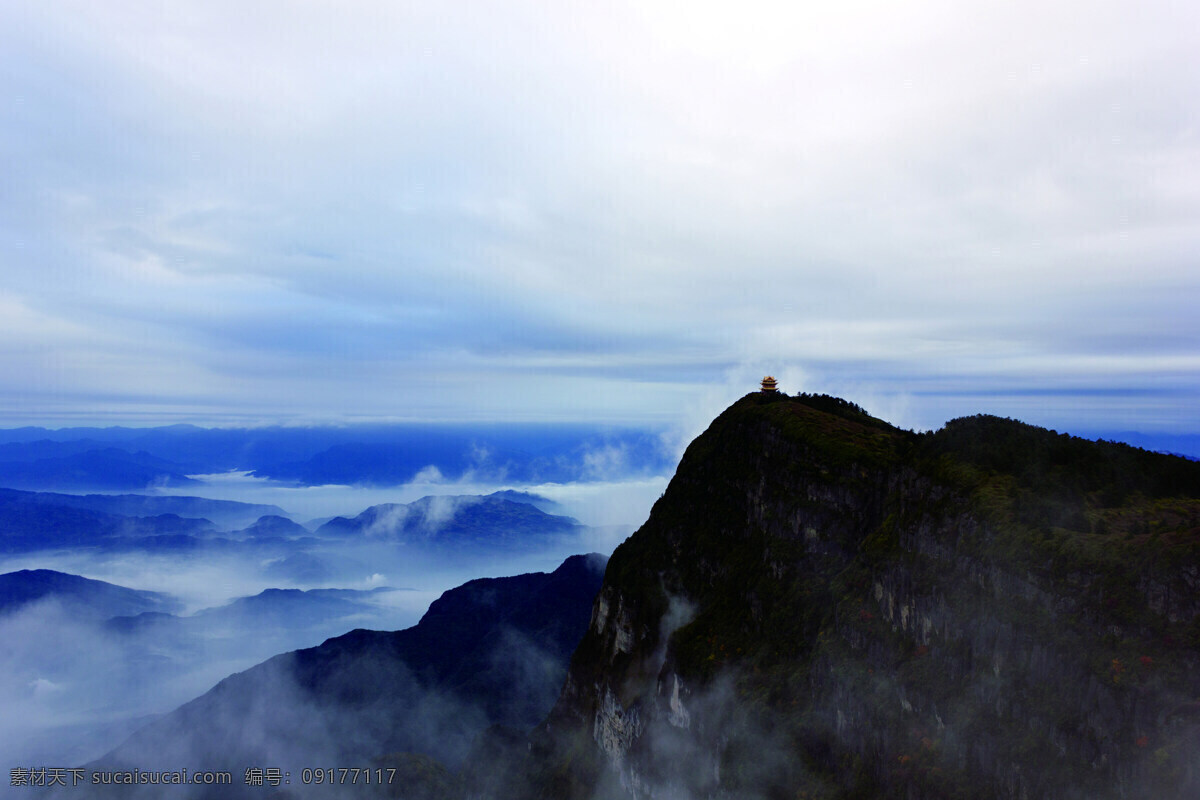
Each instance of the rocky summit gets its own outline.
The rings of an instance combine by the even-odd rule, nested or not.
[[[933,434],[900,430],[835,397],[757,393],[741,398],[692,443],[645,525],[614,552],[557,705],[532,735],[489,764],[471,764],[479,794],[510,798],[986,798],[1032,800],[1200,797],[1200,463],[1107,442],[1091,442],[1009,420],[983,416],[955,420]]]

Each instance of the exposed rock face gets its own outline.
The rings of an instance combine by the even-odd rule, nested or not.
[[[533,739],[518,794],[540,797],[667,798],[998,798],[1015,799],[1200,797],[1200,599],[1200,465],[1112,444],[1083,442],[1005,420],[963,419],[930,436],[900,431],[839,400],[753,394],[735,404],[692,444],[647,523],[614,553],[558,704]]]

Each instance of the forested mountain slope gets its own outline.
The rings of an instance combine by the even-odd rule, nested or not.
[[[1200,463],[1076,438],[991,416],[955,420],[936,433],[918,434],[897,429],[834,397],[755,394],[740,399],[693,442],[646,524],[614,552],[561,696],[526,755],[488,773],[488,790],[494,797],[779,798],[1179,798],[1200,796]]]

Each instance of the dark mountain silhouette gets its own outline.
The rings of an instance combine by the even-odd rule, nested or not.
[[[527,730],[544,717],[557,695],[571,651],[585,628],[604,565],[603,556],[571,556],[554,572],[475,580],[442,594],[415,627],[395,632],[356,630],[315,647],[284,654],[222,681],[210,692],[147,726],[91,768],[168,769],[170,764],[192,764],[194,769],[235,769],[238,784],[210,796],[261,796],[262,788],[246,788],[240,781],[246,764],[288,768],[296,784],[304,767],[353,764],[371,766],[369,759],[399,752],[421,753],[456,766],[482,731],[497,723]]]
[[[674,478],[645,525],[615,551],[560,699],[531,741],[495,739],[465,771],[475,795],[502,798],[980,798],[1012,800],[1198,797],[1200,788],[1200,464],[1119,445],[1089,442],[993,416],[955,420],[936,433],[921,435],[896,429],[843,399],[755,393],[726,410],[688,449]]]

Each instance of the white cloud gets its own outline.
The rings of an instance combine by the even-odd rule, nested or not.
[[[1013,346],[1089,365],[1092,387],[1109,386],[1108,356],[1148,355],[1143,330],[1167,330],[1193,354],[1198,325],[1188,303],[1167,305],[1153,291],[1195,299],[1200,144],[1197,12],[1179,4],[972,3],[798,5],[762,1],[744,4],[653,2],[596,7],[487,2],[456,8],[368,2],[351,8],[263,3],[250,10],[225,3],[31,5],[7,9],[2,58],[12,104],[0,113],[0,144],[14,168],[0,197],[0,258],[7,262],[6,287],[31,316],[24,341],[56,349],[72,368],[52,373],[27,357],[5,356],[27,383],[60,387],[53,414],[83,414],[88,404],[145,421],[162,412],[196,420],[414,416],[619,419],[673,416],[735,370],[804,372],[813,387],[854,384],[881,398],[905,394],[897,378],[934,375],[967,388],[983,365],[1012,361]],[[0,395],[0,416],[26,419],[20,386]],[[888,362],[889,380],[863,363]]]

